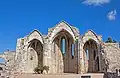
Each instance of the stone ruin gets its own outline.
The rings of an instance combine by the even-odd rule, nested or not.
[[[34,73],[34,71],[35,67],[40,66],[40,67],[47,66],[49,67],[49,71],[48,72],[44,72],[44,74],[53,74],[72,73],[80,74],[87,73],[97,73],[114,72],[117,70],[115,69],[120,69],[120,51],[119,44],[117,43],[106,43],[102,41],[102,36],[97,34],[93,31],[92,30],[88,30],[85,34],[81,35],[79,31],[76,27],[72,26],[64,21],[62,21],[55,26],[56,27],[50,28],[48,30],[48,34],[46,35],[41,34],[38,30],[34,30],[29,34],[26,36],[22,38],[17,39],[16,51],[7,51],[0,55],[0,57],[5,59],[6,62],[4,66],[0,65],[0,66],[2,69],[10,74],[13,73]]]

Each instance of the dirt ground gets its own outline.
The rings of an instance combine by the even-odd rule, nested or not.
[[[16,75],[10,78],[103,78],[103,75],[105,74],[99,73],[94,74],[90,73],[91,74],[69,74],[55,75],[45,75],[41,74],[43,75],[39,74],[22,74]]]

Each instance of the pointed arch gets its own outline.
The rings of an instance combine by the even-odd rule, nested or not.
[[[36,30],[36,29],[32,31],[28,36],[28,45],[27,49],[28,53],[28,61],[29,59],[28,65],[29,65],[27,69],[28,69],[29,72],[33,73],[34,72],[34,68],[38,66],[39,67],[43,67],[43,45],[44,43],[43,38],[41,34],[38,30]]]
[[[101,43],[101,42],[95,32],[91,31],[93,30],[89,30],[82,36],[83,46],[83,57],[85,62],[84,63],[85,68],[85,72],[99,72],[100,70],[100,65],[99,61],[100,57],[98,56],[99,52],[99,46]],[[87,56],[89,58],[87,61]]]
[[[30,41],[30,44],[28,46],[28,56],[27,54],[29,62],[28,63],[29,67],[28,65],[28,70],[33,73],[34,72],[34,68],[37,67],[43,67],[43,44],[37,39],[32,39],[34,40]]]
[[[64,21],[63,21],[58,24],[56,26],[52,31],[50,34],[50,40],[53,41],[55,37],[59,32],[63,31],[67,31],[73,38],[74,40],[75,38],[75,36],[73,31],[70,25]]]
[[[71,51],[72,52],[71,48],[72,46],[70,45],[74,44],[75,37],[73,32],[70,27],[70,26],[63,22],[61,22],[61,23],[57,25],[57,27],[52,30],[50,38],[51,44],[55,45],[54,46],[53,49],[54,47],[54,51],[52,51],[54,55],[53,59],[54,57],[56,60],[55,65],[54,63],[55,68],[54,68],[56,72],[63,73],[75,73],[75,66],[74,68],[75,64],[75,60],[72,56],[72,55]],[[75,51],[75,47],[73,50]]]
[[[60,46],[62,54],[65,54],[66,52],[66,38],[63,36],[61,39],[61,46]]]
[[[100,71],[99,68],[100,68],[99,65],[99,59],[98,46],[96,41],[92,39],[88,39],[90,40],[86,41],[83,47],[83,58],[85,62],[84,63],[85,68],[85,72],[89,72],[90,73],[95,72],[99,72]]]
[[[85,43],[91,39],[95,41],[95,42],[99,44],[100,42],[99,38],[98,37],[94,31],[90,30],[88,30],[82,37],[83,43]]]
[[[29,41],[27,42],[29,42],[35,39],[39,40],[42,44],[44,43],[42,35],[39,31],[35,29],[35,30],[32,31],[28,36]]]

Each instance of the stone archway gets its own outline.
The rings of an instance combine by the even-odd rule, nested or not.
[[[43,67],[43,47],[42,43],[38,40],[37,39],[33,39],[32,42],[31,40],[28,48],[29,52],[28,50],[28,70],[32,72],[34,72],[34,68],[37,67]]]
[[[55,62],[55,69],[57,73],[75,73],[75,61],[76,63],[74,56],[73,54],[72,56],[72,51],[74,51],[76,50],[73,48],[71,48],[74,43],[74,39],[73,38],[67,31],[63,30],[61,31],[55,36],[53,41],[54,47],[54,51],[53,51]],[[73,49],[74,49],[74,50],[70,50]]]
[[[99,67],[100,69],[99,65],[99,61],[98,52],[98,46],[96,42],[93,40],[91,39],[89,40],[85,43],[83,48],[84,50],[83,56],[84,60],[85,71],[89,73],[99,72],[100,71]]]

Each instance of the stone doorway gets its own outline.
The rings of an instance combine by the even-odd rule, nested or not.
[[[100,69],[99,65],[99,61],[98,50],[98,46],[96,42],[93,40],[91,39],[89,40],[85,43],[83,48],[84,50],[83,56],[84,60],[84,67],[85,65],[84,69],[85,67],[85,72],[90,73],[99,72],[100,71],[99,67]]]
[[[30,40],[30,44],[28,50],[29,48],[28,59],[28,70],[31,70],[29,71],[34,72],[35,67],[43,67],[43,46],[41,42],[39,40],[35,39],[31,41]]]
[[[55,68],[57,73],[75,73],[75,60],[74,56],[75,52],[74,43],[73,45],[74,41],[73,38],[67,31],[63,30],[64,31],[59,32],[55,37],[53,41],[54,47],[54,52],[53,50],[54,54],[55,58],[54,56],[55,61]]]

